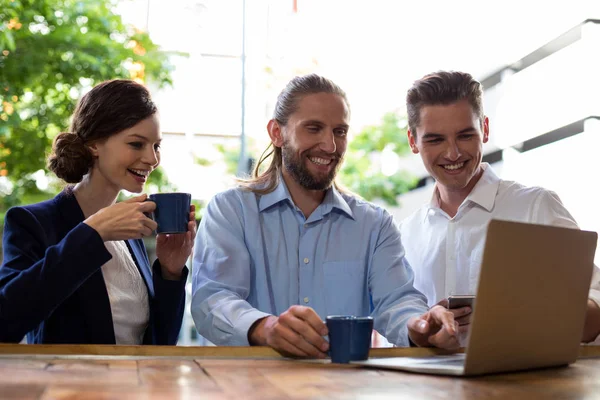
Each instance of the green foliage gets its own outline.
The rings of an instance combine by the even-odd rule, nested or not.
[[[45,167],[45,160],[50,150],[51,142],[56,134],[68,129],[70,116],[83,90],[105,80],[117,78],[145,79],[154,81],[160,86],[171,83],[170,78],[171,67],[166,57],[150,39],[148,35],[124,24],[120,16],[113,13],[117,0],[0,0],[0,175],[8,178],[15,188],[12,193],[3,199],[4,207],[24,201],[26,195],[37,193],[31,174]],[[150,180],[157,179],[159,185],[167,181],[161,173],[155,172]]]
[[[394,111],[384,114],[381,125],[369,126],[365,127],[359,134],[354,137],[348,148],[355,153],[361,151],[367,154],[374,152],[381,152],[387,147],[392,146],[392,150],[400,156],[407,155],[410,151],[407,135],[407,121],[400,118]]]
[[[218,152],[222,154],[224,161],[226,165],[226,169],[227,173],[233,176],[236,174],[240,157],[240,145],[233,145],[227,146],[223,144],[216,144],[215,147]]]
[[[240,157],[241,144],[237,144],[233,145],[229,144],[215,144],[214,146],[217,151],[222,154],[223,160],[226,166],[226,172],[232,176],[236,176]],[[247,138],[248,157],[253,160],[256,160],[255,155],[259,153],[256,142],[251,136]],[[203,159],[197,159],[196,163],[203,166],[202,161],[211,162]]]
[[[195,163],[201,166],[209,166],[213,163],[211,161],[205,158],[200,157],[196,156],[193,156],[194,163]]]
[[[166,174],[163,168],[159,166],[149,175],[147,184],[146,185],[146,190],[151,193],[158,192],[173,192],[177,191],[177,187],[172,183],[168,179]]]
[[[412,188],[418,180],[402,170],[388,177],[382,173],[380,165],[373,160],[380,161],[383,152],[392,152],[400,158],[410,152],[407,135],[406,121],[402,119],[395,113],[388,113],[384,115],[381,125],[366,127],[350,141],[346,154],[344,164],[340,172],[340,181],[347,187],[367,200],[381,199],[390,205],[398,206],[397,197]]]

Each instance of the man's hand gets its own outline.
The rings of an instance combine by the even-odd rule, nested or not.
[[[322,337],[328,334],[326,325],[312,308],[301,306],[292,306],[278,317],[270,316],[258,321],[251,329],[249,333],[249,340],[251,345],[265,345],[269,346],[285,356],[294,357],[325,358],[330,344]]]
[[[424,314],[418,317],[412,317],[408,322],[408,334],[411,341],[419,347],[426,347],[433,346],[441,348],[454,350],[459,348],[458,327],[458,323],[455,319],[455,314],[458,314],[458,310],[468,309],[470,314],[470,308],[466,307],[450,311],[439,305],[436,305]],[[460,317],[463,315],[456,315]]]
[[[466,334],[470,328],[470,325],[472,313],[472,308],[468,306],[462,307],[453,309],[447,309],[454,314],[454,321],[458,322],[459,326],[458,330],[459,334]],[[448,308],[448,299],[446,298],[436,304],[446,308]]]

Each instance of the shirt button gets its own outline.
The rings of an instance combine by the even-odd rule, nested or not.
[[[309,263],[309,259],[308,258],[304,258],[304,260],[303,260],[305,264],[308,264]]]
[[[309,298],[308,297],[304,297],[303,301],[305,302],[303,303],[309,303]]]

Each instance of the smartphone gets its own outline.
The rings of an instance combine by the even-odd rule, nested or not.
[[[467,306],[472,307],[475,299],[475,295],[452,295],[448,297],[448,309],[453,309],[457,308],[466,307]]]

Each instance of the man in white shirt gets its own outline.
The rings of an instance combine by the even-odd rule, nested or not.
[[[413,153],[420,154],[426,168],[436,182],[431,200],[400,223],[401,235],[407,258],[415,273],[414,287],[426,295],[430,306],[437,303],[445,305],[449,295],[475,294],[483,252],[487,224],[492,218],[573,228],[579,227],[555,193],[539,187],[527,187],[518,183],[499,179],[487,163],[482,163],[482,145],[489,139],[489,122],[483,111],[482,100],[483,92],[481,84],[466,73],[441,71],[427,75],[414,83],[407,93],[408,138]],[[594,341],[600,333],[600,274],[596,267],[590,291],[585,325],[582,342]],[[467,332],[470,315],[457,319],[463,332]]]

